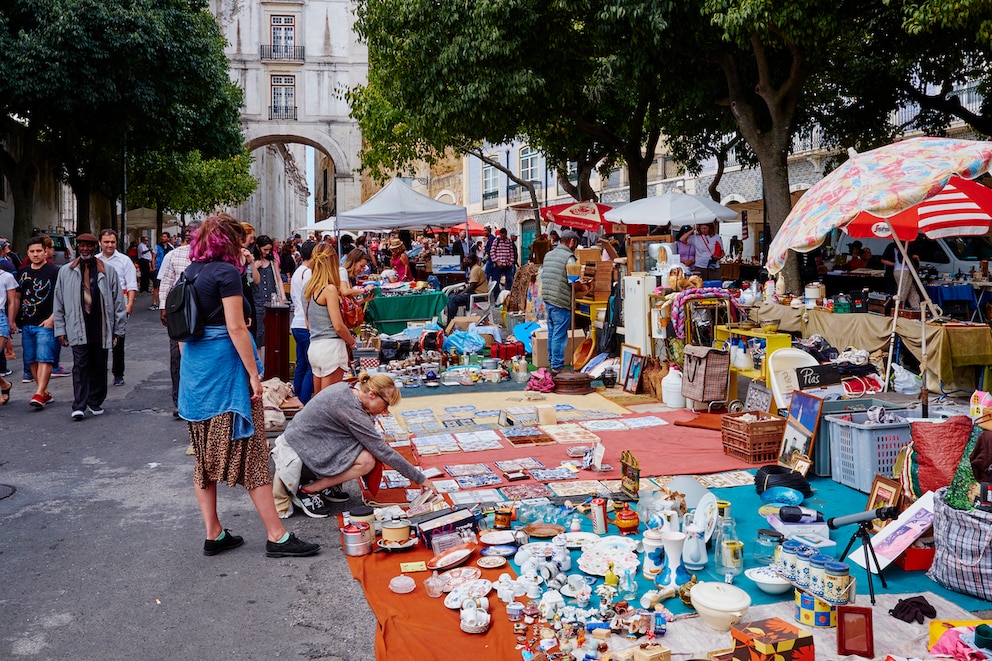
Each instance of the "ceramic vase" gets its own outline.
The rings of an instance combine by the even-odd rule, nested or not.
[[[686,530],[685,534],[686,538],[683,548],[682,559],[683,563],[688,570],[695,572],[699,571],[705,568],[708,560],[708,555],[705,540],[705,529],[699,526],[691,525]]]
[[[661,536],[664,549],[664,558],[661,569],[655,578],[656,584],[661,587],[669,587],[673,588],[677,586],[676,579],[677,571],[681,561],[684,543],[686,539],[685,533],[672,531],[662,531]]]

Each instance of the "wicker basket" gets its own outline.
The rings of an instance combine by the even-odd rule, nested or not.
[[[775,462],[779,456],[782,440],[786,425],[786,419],[774,415],[753,411],[749,412],[727,414],[722,417],[722,437],[724,453],[748,463],[754,464]],[[766,419],[750,422],[739,419],[747,413]]]

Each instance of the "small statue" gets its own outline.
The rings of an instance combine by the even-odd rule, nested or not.
[[[604,580],[605,584],[612,587],[616,587],[619,583],[619,579],[618,575],[614,571],[614,562],[608,562],[607,566],[607,570],[605,574]]]

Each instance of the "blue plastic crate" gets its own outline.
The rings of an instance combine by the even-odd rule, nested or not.
[[[865,412],[869,408],[875,406],[881,406],[902,415],[901,411],[906,410],[906,405],[891,402],[876,398],[859,398],[857,399],[848,399],[824,401],[821,412],[821,416],[838,415],[851,412]],[[828,478],[831,474],[831,449],[829,424],[824,421],[819,425],[813,448],[814,456],[813,470],[815,475]]]
[[[898,415],[908,419],[903,422],[877,424],[867,423],[867,413],[854,413],[824,416],[829,428],[831,475],[833,480],[862,492],[869,494],[876,474],[893,478],[893,469],[899,452],[911,442],[911,420],[923,420],[920,411],[898,411]]]

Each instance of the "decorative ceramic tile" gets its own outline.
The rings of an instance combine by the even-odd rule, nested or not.
[[[405,488],[411,486],[412,482],[397,471],[391,469],[383,470],[382,479],[380,484],[380,488]]]
[[[512,427],[507,427],[500,430],[503,436],[507,438],[512,438],[532,436],[540,436],[542,433],[540,429],[530,426],[514,426]]]
[[[405,489],[405,497],[408,502],[412,502],[423,493],[419,488],[414,488],[412,489]]]
[[[548,434],[540,433],[536,435],[528,436],[514,437],[507,439],[513,446],[518,447],[526,446],[547,445],[555,444],[555,441]]]
[[[582,427],[590,431],[597,432],[623,430],[629,429],[619,420],[587,420],[577,423]]]
[[[574,410],[570,410],[558,413],[557,413],[556,417],[559,423],[577,421],[586,419],[584,415],[580,411]]]
[[[429,408],[425,408],[416,410],[403,412],[401,415],[405,418],[415,417],[420,416],[428,416],[433,417],[434,413],[433,409]]]
[[[498,489],[475,489],[477,490],[459,491],[446,494],[453,505],[473,505],[479,503],[487,503],[492,502],[497,503],[504,502],[505,499]]]
[[[599,442],[599,437],[577,424],[560,424],[556,425],[546,425],[538,427],[557,442],[565,444],[572,443],[581,443],[593,445]]]
[[[480,451],[499,450],[504,447],[497,439],[469,439],[460,441],[457,445],[465,452],[473,452]]]
[[[442,422],[443,426],[446,428],[459,428],[470,425],[474,425],[474,422],[470,419],[455,419],[451,420],[446,420]]]
[[[535,480],[546,482],[556,480],[570,480],[575,479],[576,475],[572,470],[564,467],[533,469],[528,471]]]
[[[468,412],[472,412],[476,411],[477,407],[473,405],[460,405],[456,406],[448,406],[444,407],[444,410],[450,413]]]
[[[670,424],[668,422],[656,416],[643,416],[645,417],[629,418],[624,418],[622,422],[628,429],[637,429]]]
[[[432,481],[436,489],[440,493],[447,493],[459,491],[461,487],[456,480],[453,479],[447,480],[434,480]]]
[[[414,437],[410,440],[419,453],[423,454],[432,454],[452,452],[458,452],[459,448],[454,436],[450,434],[439,434],[435,435]],[[433,452],[427,448],[434,448]]]
[[[456,411],[442,414],[436,417],[441,421],[450,420],[461,420],[472,419],[474,416],[474,411]]]
[[[475,417],[478,418],[497,417],[501,414],[499,409],[488,409],[486,410],[477,410],[475,413]]]
[[[604,487],[599,481],[593,480],[573,480],[566,482],[552,482],[547,485],[553,491],[556,496],[562,497],[571,496],[598,495],[604,491]]]
[[[515,459],[498,461],[494,462],[496,467],[500,470],[507,472],[533,469],[545,467],[544,463],[532,457],[526,457]]]
[[[461,488],[466,489],[472,489],[480,487],[499,485],[502,484],[502,480],[494,473],[484,475],[460,476],[455,478]]]
[[[557,412],[570,411],[575,410],[575,407],[573,405],[565,403],[559,403],[554,405]]]
[[[494,431],[484,431],[480,432],[462,432],[454,434],[454,438],[460,443],[464,442],[487,441],[494,441],[498,443],[500,439],[500,435]]]
[[[472,475],[477,475],[494,472],[489,466],[483,463],[472,463],[468,464],[461,464],[447,465],[443,468],[453,477]]]
[[[581,413],[583,413],[588,420],[601,419],[609,419],[621,417],[621,414],[613,411],[597,409],[599,410],[582,410]]]
[[[408,426],[408,431],[413,434],[418,434],[422,435],[433,434],[444,430],[443,424],[436,422],[432,422]]]
[[[515,500],[530,498],[547,497],[554,495],[552,491],[546,486],[540,483],[527,483],[523,484],[517,484],[501,487],[500,491],[506,499]]]
[[[434,422],[436,422],[435,416],[431,415],[424,416],[422,415],[403,418],[408,428],[412,425],[424,424]]]
[[[611,492],[621,492],[622,481],[618,479],[610,479],[608,480],[601,480],[602,485]],[[639,478],[639,491],[654,491],[660,488],[648,478]]]
[[[707,488],[719,488],[743,486],[754,486],[754,475],[747,471],[741,470],[730,471],[712,474],[695,476],[695,479]]]

